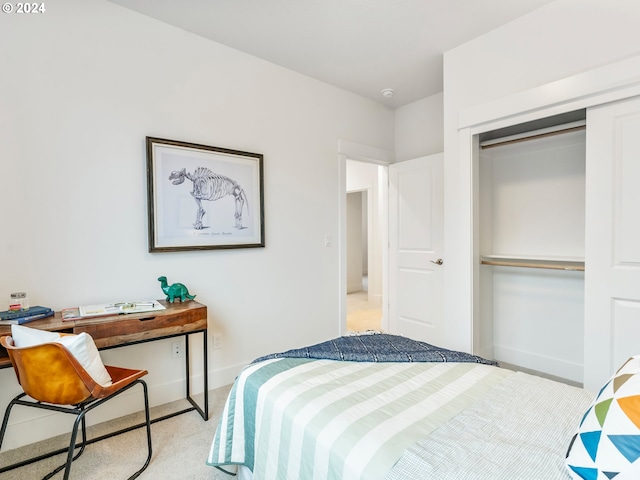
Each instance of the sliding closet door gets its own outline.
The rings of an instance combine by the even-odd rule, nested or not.
[[[592,108],[587,113],[586,221],[585,327],[585,372],[584,387],[596,391],[621,363],[631,355],[640,354],[640,216],[638,212],[640,208],[640,98],[636,98]]]

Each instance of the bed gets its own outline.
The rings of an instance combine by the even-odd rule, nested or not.
[[[239,465],[239,477],[257,480],[367,479],[408,480],[414,479],[465,480],[567,480],[580,477],[570,475],[565,458],[576,429],[594,400],[594,393],[539,377],[498,367],[495,363],[473,355],[447,350],[400,336],[377,334],[340,337],[318,345],[262,357],[243,369],[233,385],[216,430],[207,463],[224,471],[233,471]]]

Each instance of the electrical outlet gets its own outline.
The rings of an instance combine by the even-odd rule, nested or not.
[[[221,349],[222,347],[222,334],[218,333],[213,335],[213,349]]]
[[[171,353],[172,358],[181,358],[183,355],[182,347],[182,343],[178,341],[177,342],[173,342],[171,343],[171,347],[172,355]]]

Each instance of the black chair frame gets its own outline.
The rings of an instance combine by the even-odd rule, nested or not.
[[[145,464],[128,479],[134,480],[146,469],[150,462],[152,454],[151,426],[147,384],[142,379],[137,380],[108,396],[100,399],[92,399],[71,407],[66,407],[29,400],[23,400],[27,393],[21,393],[12,400],[6,409],[0,433],[0,449],[3,442],[12,408],[17,405],[76,415],[70,439],[69,447],[28,459],[0,469],[0,473],[23,466],[63,453],[67,453],[66,463],[58,467],[44,477],[43,480],[48,480],[63,469],[65,470],[63,480],[69,480],[72,462],[82,455],[86,445],[141,427],[146,426],[148,454]],[[130,428],[107,434],[87,441],[86,428],[86,414],[110,399],[131,388],[137,384],[141,384],[143,388],[145,408],[145,422]],[[76,444],[79,427],[81,431],[82,440],[80,444]],[[74,455],[77,448],[80,450]]]

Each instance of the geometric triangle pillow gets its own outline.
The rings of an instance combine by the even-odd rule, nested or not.
[[[627,360],[599,392],[596,398],[585,414],[568,448],[566,465],[573,480],[640,480],[640,354]]]

